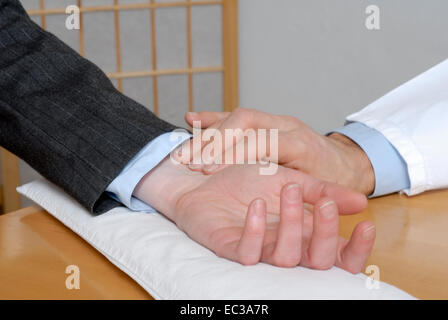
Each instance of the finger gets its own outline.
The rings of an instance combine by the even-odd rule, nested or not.
[[[339,214],[351,214],[358,213],[365,209],[367,205],[367,200],[366,196],[358,192],[343,186],[328,182],[322,181],[296,170],[290,169],[284,169],[285,173],[288,173],[284,180],[295,181],[302,186],[303,198],[304,202],[314,204],[321,198],[326,197],[333,199],[337,203]]]
[[[207,154],[207,148],[211,150],[212,152],[216,152],[215,143],[214,137],[217,130],[214,125],[204,130],[202,130],[198,133],[195,133],[195,136],[189,141],[189,145],[185,147],[189,155],[182,158],[189,158],[190,169],[194,171],[201,171],[204,163],[211,163],[208,155]],[[207,158],[206,160],[203,155],[207,155]]]
[[[210,164],[203,166],[203,173],[210,174],[219,171],[225,167],[217,164],[223,164],[227,165],[236,164],[254,164],[258,163],[264,165],[268,164],[272,160],[276,163],[277,157],[270,158],[271,154],[270,151],[273,143],[277,143],[274,139],[270,139],[270,133],[265,131],[266,135],[261,132],[250,131],[247,128],[242,137],[237,137],[237,142],[229,141],[227,138],[225,147],[228,146],[223,153],[219,153],[219,147],[216,148],[217,152]],[[202,158],[205,158],[204,153]]]
[[[302,231],[302,256],[301,265],[303,259],[306,258],[309,246],[311,241],[313,230],[314,219],[313,212],[306,209],[305,205],[304,207],[304,217]]]
[[[339,254],[335,265],[354,274],[361,272],[373,248],[376,235],[375,225],[369,221],[365,221],[358,224],[355,228],[349,241],[341,241]]]
[[[201,121],[201,128],[207,128],[219,121],[225,120],[227,118],[231,115],[239,119],[246,121],[250,121],[250,126],[256,128],[275,128],[279,129],[281,128],[287,130],[293,126],[297,126],[298,119],[291,117],[279,116],[267,113],[261,111],[242,108],[238,108],[231,112],[213,112],[209,111],[199,112],[187,112],[185,116],[186,121],[191,127],[194,121]]]
[[[232,113],[222,121],[217,129],[215,136],[220,136],[219,137],[221,142],[220,148],[215,148],[214,153],[213,162],[217,163],[220,158],[224,163],[233,161],[233,159],[222,159],[223,154],[225,155],[226,149],[230,149],[229,150],[239,143],[241,139],[244,139],[244,132],[247,128],[247,119],[237,115],[239,114]],[[232,154],[235,156],[235,153]],[[216,139],[214,136],[214,140]]]
[[[329,197],[335,200],[338,205],[338,209],[340,214],[353,214],[358,213],[364,210],[367,206],[367,199],[365,195],[354,190],[337,184],[326,182],[323,187],[321,192],[321,196],[325,197]]]
[[[324,198],[318,202],[314,208],[314,215],[313,232],[308,250],[307,251],[306,258],[301,264],[313,269],[324,270],[331,268],[335,264],[337,256],[338,244],[339,237],[338,236],[338,212],[336,203],[332,200],[328,198]]]
[[[210,175],[215,173],[231,165],[232,164],[212,164],[210,165],[204,165],[202,168],[202,172],[207,175]]]
[[[219,158],[222,152],[222,147],[223,139],[221,133],[218,129],[223,121],[217,121],[206,129],[204,129],[195,135],[192,155],[192,161],[194,164],[193,169],[200,171],[205,164],[220,163],[220,161],[215,161],[214,158]]]
[[[199,134],[193,130],[194,136],[184,142],[178,147],[172,151],[171,155],[175,161],[184,164],[190,164],[192,163],[197,164],[201,164],[201,151],[205,142],[202,141],[202,136],[203,132],[199,128]]]
[[[193,140],[194,138],[187,140],[174,150],[172,151],[171,156],[174,160],[182,164],[188,164],[191,162],[193,153]]]
[[[281,127],[282,129],[291,127],[292,123],[298,121],[294,118],[271,115],[260,111],[239,108],[230,113],[203,112],[186,115],[186,120],[192,122],[189,124],[194,124],[193,121],[201,121],[201,126],[203,127],[218,129],[213,136],[213,141],[219,139],[220,144],[208,141],[202,144],[201,150],[210,147],[213,149],[213,156],[209,157],[206,153],[202,153],[202,161],[209,164],[218,163],[234,163],[230,157],[228,160],[226,151],[234,151],[235,146],[240,146],[248,129],[256,130],[260,128],[267,129],[273,128],[277,129]],[[257,136],[255,133],[255,140],[252,144],[251,148],[257,150]],[[247,156],[243,153],[241,161],[247,160]],[[251,156],[258,158],[256,150]],[[195,165],[195,169],[199,170],[199,166]],[[231,135],[225,134],[230,132]],[[235,151],[232,155],[236,155]],[[266,156],[263,153],[262,157]]]
[[[280,219],[277,237],[277,241],[270,260],[275,265],[283,267],[293,267],[298,265],[301,259],[302,252],[301,251],[302,228],[303,222],[303,204],[299,184],[287,184],[282,188],[280,202]]]
[[[252,265],[257,263],[260,261],[262,253],[264,237],[266,226],[266,202],[262,199],[256,199],[249,205],[248,212],[246,219],[246,222],[243,233],[238,245],[236,252],[237,256],[237,261],[245,265]]]
[[[257,143],[256,136],[255,139],[242,139],[234,145],[233,145],[228,148],[222,153],[217,152],[210,164],[203,164],[202,170],[204,174],[211,174],[223,169],[224,168],[229,165],[236,164],[253,164],[257,163],[257,147],[258,149]],[[262,155],[264,158],[265,156],[263,153]],[[205,157],[204,153],[203,155],[204,159]]]
[[[209,127],[215,123],[226,118],[227,118],[230,113],[228,112],[211,112],[208,111],[204,112],[187,112],[185,116],[185,119],[187,123],[191,126],[193,126],[193,122],[196,121],[200,121],[201,127],[202,129],[207,128]]]
[[[234,147],[239,145],[240,141],[244,140],[245,133],[247,134],[246,130],[251,129],[255,130],[261,128],[273,128],[273,126],[278,129],[280,124],[285,124],[287,121],[280,121],[280,117],[268,114],[260,111],[238,108],[220,121],[215,122],[213,125],[217,130],[215,136],[219,136],[221,142],[222,142],[220,146],[214,146],[214,155],[212,159],[208,159],[203,153],[204,162],[211,163],[223,163],[232,162],[232,159],[223,159],[223,153],[226,157],[227,155],[225,151],[233,150]],[[257,138],[255,133],[254,148],[257,143]],[[214,142],[217,139],[214,136]],[[274,126],[277,122],[278,126]]]
[[[182,164],[188,165],[191,170],[196,171],[202,171],[202,165],[201,151],[205,143],[201,140],[201,135],[197,135],[186,141],[180,146],[174,150],[173,150],[171,155],[174,160]]]

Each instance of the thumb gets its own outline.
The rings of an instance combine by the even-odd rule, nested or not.
[[[229,113],[230,112],[215,112],[205,111],[203,112],[187,112],[185,116],[185,119],[188,124],[193,127],[193,122],[196,121],[200,121],[201,127],[203,129],[207,128],[211,126],[217,122],[222,120],[228,117]]]

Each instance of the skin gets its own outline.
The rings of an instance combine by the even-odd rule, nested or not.
[[[173,222],[191,238],[214,252],[219,256],[246,265],[251,265],[262,262],[281,267],[293,267],[298,265],[321,270],[337,266],[353,273],[357,273],[361,271],[372,249],[375,236],[375,229],[373,223],[366,221],[359,223],[354,230],[350,240],[338,237],[338,214],[355,214],[366,207],[366,197],[361,194],[344,187],[316,179],[296,170],[280,167],[275,175],[267,176],[258,174],[259,165],[237,165],[226,167],[212,175],[204,175],[199,172],[193,172],[184,165],[174,163],[171,159],[167,158],[140,181],[133,195],[151,205]],[[305,210],[304,202],[313,205],[313,212]]]
[[[304,123],[295,117],[274,115],[255,110],[239,108],[230,113],[224,112],[210,112],[186,113],[187,124],[193,125],[193,121],[200,121],[202,129],[217,130],[225,137],[225,130],[239,128],[243,130],[250,129],[278,129],[278,157],[277,162],[283,166],[301,171],[319,179],[332,182],[346,186],[367,195],[373,192],[375,184],[375,178],[372,166],[367,156],[361,148],[351,140],[343,135],[335,133],[328,136],[323,136],[314,131]],[[206,174],[211,174],[220,170],[228,164],[216,164],[218,159],[224,163],[224,155],[230,148],[234,149],[234,155],[238,144],[244,143],[244,139],[234,141],[226,141],[222,144],[222,148],[214,153],[214,159],[206,161],[200,164],[190,164],[190,169],[194,171],[201,171]],[[191,163],[193,152],[182,155],[176,154],[177,159],[183,163]],[[202,142],[203,159],[207,158],[204,152],[211,141]],[[269,158],[268,150],[265,154],[257,155],[257,160]],[[192,142],[190,142],[190,150],[192,150]],[[200,136],[193,139],[201,139]],[[247,160],[247,152],[244,159]]]

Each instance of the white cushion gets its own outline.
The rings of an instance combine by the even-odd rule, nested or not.
[[[212,252],[192,240],[162,215],[134,212],[122,207],[114,209],[100,216],[93,216],[59,188],[45,180],[38,180],[19,187],[18,191],[38,204],[97,249],[113,263],[136,281],[152,296],[157,299],[413,299],[410,295],[390,285],[380,282],[380,289],[368,289],[366,285],[367,278],[364,274],[354,275],[335,267],[326,271],[318,271],[300,267],[288,269],[262,264],[251,266],[244,266],[218,257]]]

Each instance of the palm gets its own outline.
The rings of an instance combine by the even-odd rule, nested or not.
[[[231,166],[211,176],[202,185],[186,194],[179,202],[179,211],[183,212],[182,227],[189,235],[199,235],[201,239],[195,239],[219,254],[223,245],[239,241],[243,232],[248,207],[252,200],[258,197],[265,199],[268,211],[268,223],[274,227],[278,222],[281,184],[278,176],[258,176],[255,166]]]

